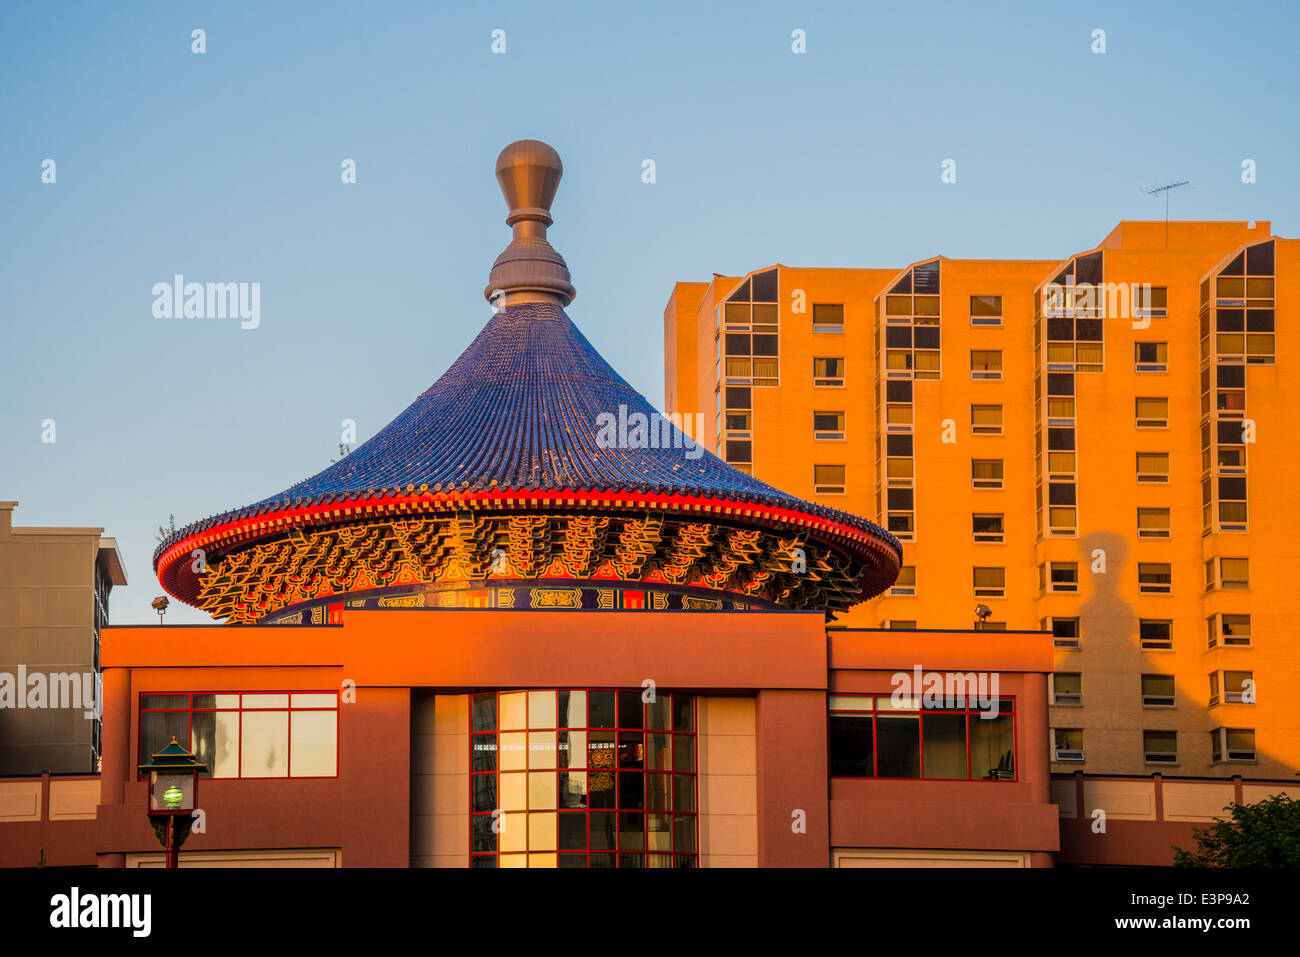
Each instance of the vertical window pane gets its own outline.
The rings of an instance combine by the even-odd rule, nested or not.
[[[969,720],[971,778],[976,779],[995,779],[1000,776],[1014,777],[1014,729],[1012,716],[1004,714],[992,719],[986,719],[977,714],[971,714]]]
[[[928,714],[923,715],[924,768],[925,778],[963,779],[968,778],[966,742],[966,716],[961,714]]]
[[[920,778],[919,716],[883,715],[877,717],[877,774],[883,778]]]
[[[521,730],[527,728],[526,715],[526,707],[527,695],[524,691],[506,694],[500,694],[498,702],[499,712],[498,717],[500,730]]]
[[[873,724],[871,716],[831,714],[829,722],[830,773],[831,777],[871,777],[873,773]]]
[[[297,777],[331,777],[337,775],[337,722],[338,712],[334,710],[294,711],[291,716],[290,775]]]
[[[242,777],[282,777],[288,775],[288,751],[289,715],[287,711],[245,711],[242,716],[241,755]]]

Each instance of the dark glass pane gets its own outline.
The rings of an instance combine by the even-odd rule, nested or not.
[[[912,291],[912,273],[909,269],[899,281],[888,292],[892,294],[910,294]]]
[[[779,337],[776,335],[762,334],[753,336],[753,355],[757,356],[774,357],[779,355]]]
[[[497,777],[494,773],[471,775],[472,803],[471,808],[472,812],[489,812],[498,808],[497,797]]]
[[[774,269],[755,275],[752,279],[752,301],[772,303],[777,302],[778,284],[778,271]]]
[[[694,731],[694,699],[691,695],[672,694],[673,731]]]
[[[695,741],[693,736],[678,734],[673,736],[673,770],[680,772],[693,772],[695,768]]]
[[[588,714],[589,726],[593,728],[615,728],[615,691],[593,691],[588,693]]]
[[[887,491],[888,508],[907,511],[912,509],[912,504],[914,500],[914,490],[906,488],[894,488]]]
[[[636,771],[623,771],[618,774],[619,800],[619,807],[625,809],[644,810],[646,802],[645,792],[644,775]]]
[[[142,709],[189,709],[189,694],[175,694],[173,695],[142,695]]]
[[[911,380],[893,380],[886,383],[886,397],[888,402],[911,402],[913,393],[912,388],[913,384]]]
[[[746,356],[751,354],[750,350],[751,342],[749,335],[740,333],[727,333],[725,337],[725,354],[733,356]]]
[[[472,702],[472,731],[496,731],[496,695],[492,694],[474,695]]]
[[[886,346],[896,348],[910,348],[912,343],[912,331],[910,326],[889,326],[886,330]]]
[[[1076,504],[1076,490],[1074,484],[1060,483],[1050,483],[1049,488],[1049,504],[1059,506],[1067,506]]]
[[[1216,373],[1216,380],[1219,388],[1240,388],[1245,386],[1245,376],[1244,365],[1218,365]]]
[[[1220,275],[1225,276],[1241,276],[1244,274],[1245,258],[1245,253],[1237,255],[1230,264],[1221,271]]]
[[[638,691],[618,692],[619,718],[618,728],[640,729],[644,727],[644,704],[642,700],[642,693]]]
[[[170,744],[173,737],[184,747],[190,749],[189,711],[175,712],[145,713],[141,715],[142,739],[140,764],[149,763],[153,754],[158,753]]]
[[[1274,311],[1270,309],[1249,309],[1247,313],[1247,331],[1254,332],[1269,332],[1274,331]]]
[[[471,867],[475,869],[495,869],[497,866],[497,860],[495,856],[491,855],[478,855],[473,857]]]
[[[886,451],[888,456],[910,457],[913,452],[913,443],[912,436],[908,435],[888,435],[886,439]]]
[[[645,865],[645,856],[640,854],[631,854],[621,853],[619,856],[619,868],[643,868]]]
[[[835,777],[872,777],[873,771],[872,716],[858,716],[831,714],[829,722],[830,776]]]
[[[593,812],[590,815],[589,833],[590,839],[590,847],[594,850],[612,850],[616,848],[615,837],[615,828],[616,814],[612,812]]]
[[[1075,434],[1073,429],[1057,428],[1049,428],[1048,433],[1048,450],[1073,450],[1075,446]]]
[[[728,440],[725,444],[725,453],[727,461],[732,462],[739,462],[743,463],[752,461],[752,442],[747,440]]]
[[[1102,320],[1093,318],[1078,318],[1076,322],[1076,338],[1080,341],[1101,341],[1103,337],[1102,332]]]
[[[877,774],[883,778],[920,778],[919,719],[915,716],[877,715]]]
[[[619,813],[619,850],[645,850],[645,815],[640,813]]]
[[[647,795],[647,809],[653,811],[666,811],[670,809],[669,796],[669,775],[665,774],[645,774]]]
[[[674,817],[674,851],[678,853],[691,852],[696,851],[696,820],[694,816],[679,815]]]
[[[670,696],[666,694],[660,695],[656,694],[654,699],[647,703],[648,727],[655,730],[667,730],[670,726]]]
[[[1220,332],[1239,332],[1244,330],[1244,310],[1238,309],[1218,308],[1216,312],[1216,329]]]
[[[987,719],[977,714],[968,715],[970,746],[970,766],[972,779],[1014,779],[1015,771],[1014,742],[1014,720],[1008,713],[993,719]]]
[[[726,408],[731,409],[746,410],[751,408],[751,391],[750,387],[731,386],[726,387]]]
[[[940,262],[936,260],[931,262],[916,266],[913,270],[914,294],[937,294],[940,290]]]
[[[205,765],[205,769],[199,772],[199,777],[211,777],[216,763],[216,712],[200,713],[193,714],[192,723],[192,740],[191,749],[197,761]]]
[[[1101,251],[1090,255],[1078,257],[1075,263],[1075,270],[1076,284],[1090,283],[1099,285],[1103,280],[1103,259]]]
[[[568,772],[562,771],[558,775],[558,802],[560,808],[586,808],[587,796],[587,772],[583,771]]]
[[[1255,276],[1271,276],[1274,272],[1274,248],[1271,240],[1248,248],[1246,252],[1246,270],[1248,275]]]
[[[936,349],[940,347],[940,329],[935,326],[920,326],[915,329],[914,344],[916,348],[923,349],[931,348]]]
[[[566,853],[558,854],[557,863],[558,868],[587,868],[587,859],[585,854]]]
[[[492,830],[493,818],[491,814],[482,814],[471,817],[472,825],[471,850],[475,852],[495,851],[497,847],[497,836]]]
[[[751,284],[748,279],[742,283],[738,287],[728,298],[728,302],[746,302],[751,301],[750,294]]]
[[[1048,396],[1074,396],[1074,376],[1070,373],[1048,373]]]
[[[1220,421],[1216,425],[1218,444],[1223,445],[1235,445],[1243,443],[1243,426],[1241,420],[1235,420]]]
[[[692,812],[696,811],[695,802],[695,775],[678,775],[673,776],[673,810],[677,812]]]
[[[1246,477],[1219,477],[1219,499],[1224,500],[1244,500],[1246,496]]]
[[[1048,341],[1069,341],[1073,339],[1073,319],[1066,317],[1048,317]]]
[[[472,771],[496,771],[497,743],[495,734],[473,735],[472,742]]]
[[[611,854],[591,854],[589,867],[594,869],[597,868],[614,868],[616,859],[615,855]]]
[[[568,813],[559,813],[557,823],[557,846],[559,850],[585,850],[587,846],[587,814],[580,812],[570,812]]]
[[[924,770],[926,778],[967,779],[966,714],[944,714],[928,713],[923,716]],[[968,700],[969,705],[977,704]]]

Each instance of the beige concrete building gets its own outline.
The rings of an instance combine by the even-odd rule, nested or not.
[[[89,772],[97,770],[101,736],[98,686],[100,630],[107,622],[110,589],[127,584],[123,564],[114,539],[103,537],[103,528],[13,528],[12,517],[18,502],[0,502],[0,775]]]

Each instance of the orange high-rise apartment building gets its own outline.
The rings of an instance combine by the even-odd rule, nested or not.
[[[1300,657],[1288,611],[1300,506],[1293,473],[1300,445],[1292,419],[1297,403],[1283,386],[1300,338],[1300,241],[1272,237],[1269,222],[1124,222],[1094,248],[1064,260],[927,260],[899,269],[795,268],[778,265],[741,276],[676,284],[665,311],[667,412],[705,411],[707,447],[757,477],[819,503],[874,517],[904,542],[903,572],[893,589],[845,614],[839,624],[873,628],[1051,630],[1056,651],[1050,691],[1051,764],[1064,805],[1074,800],[1067,774],[1290,779],[1300,764]],[[1110,807],[1150,794],[1111,789]]]

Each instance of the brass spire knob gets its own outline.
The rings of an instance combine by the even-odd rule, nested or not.
[[[496,161],[496,175],[510,210],[506,223],[513,227],[513,240],[495,260],[484,297],[498,306],[519,302],[552,302],[567,306],[576,294],[565,260],[550,244],[546,237],[546,229],[552,222],[550,208],[563,172],[563,165],[557,152],[547,144],[536,140],[519,140],[505,147]]]

